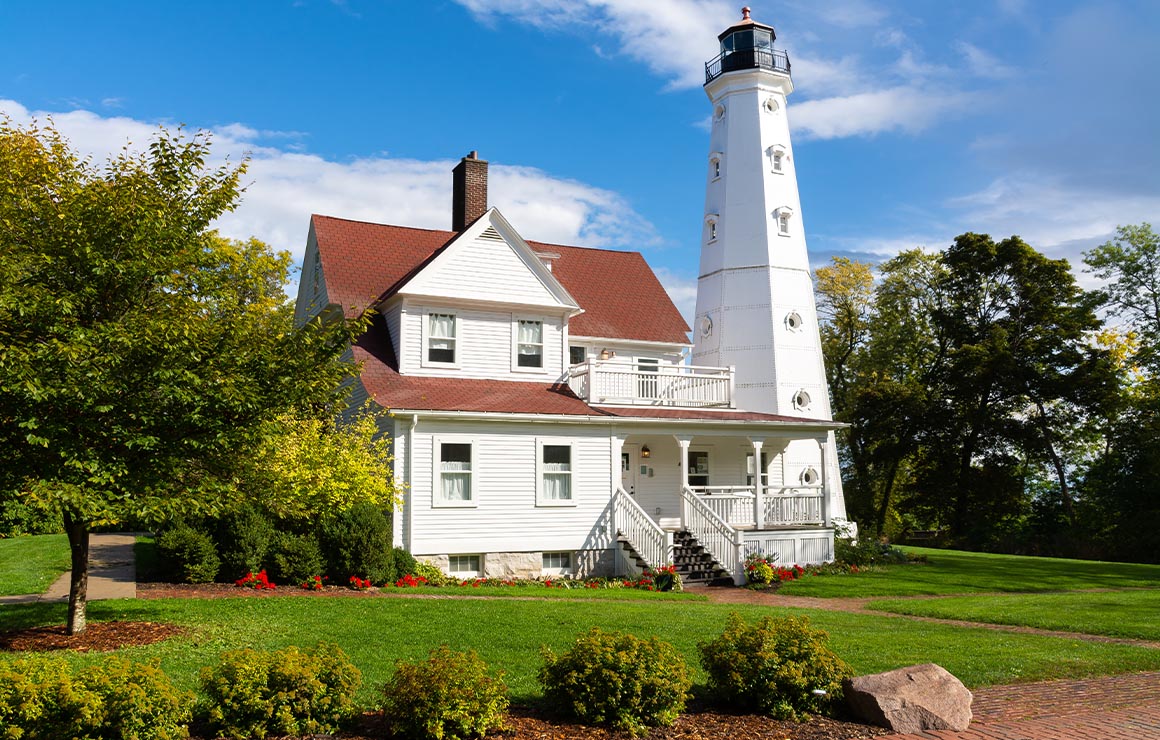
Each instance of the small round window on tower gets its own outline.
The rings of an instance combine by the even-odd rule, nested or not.
[[[810,466],[803,471],[800,477],[802,484],[807,485],[817,485],[820,480],[820,476],[817,470]]]
[[[780,109],[780,105],[776,97],[770,96],[765,101],[763,105],[764,109],[767,113],[775,113]]]
[[[796,410],[801,411],[808,410],[811,402],[811,398],[808,392],[803,389],[798,391],[793,398],[793,405]]]
[[[713,322],[709,316],[705,316],[701,318],[700,326],[700,330],[703,337],[707,338],[713,335]]]
[[[785,318],[786,327],[792,332],[798,332],[803,328],[804,322],[800,314],[796,312],[790,312]]]
[[[725,106],[721,104],[717,104],[714,109],[714,116],[715,120],[722,120],[725,116]]]

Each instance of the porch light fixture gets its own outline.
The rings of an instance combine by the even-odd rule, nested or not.
[[[643,445],[641,449],[641,458],[647,459],[651,457],[651,450],[647,445]]]
[[[600,360],[608,360],[615,357],[615,352],[607,349],[603,349],[599,356]]]

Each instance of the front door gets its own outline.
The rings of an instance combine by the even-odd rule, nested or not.
[[[626,444],[622,446],[621,461],[621,485],[623,489],[631,495],[635,496],[638,478],[638,472],[639,446]]]

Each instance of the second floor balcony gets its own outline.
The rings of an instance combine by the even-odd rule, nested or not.
[[[574,393],[590,404],[700,408],[732,408],[734,395],[734,368],[685,365],[659,365],[655,363],[592,359],[569,368],[569,384]]]

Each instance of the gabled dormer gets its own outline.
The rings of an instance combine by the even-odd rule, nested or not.
[[[557,380],[567,371],[568,319],[583,312],[577,302],[553,275],[549,265],[493,207],[463,230],[389,294],[379,306],[396,338],[400,373],[406,375],[443,375],[454,377],[532,380],[541,379]]]

